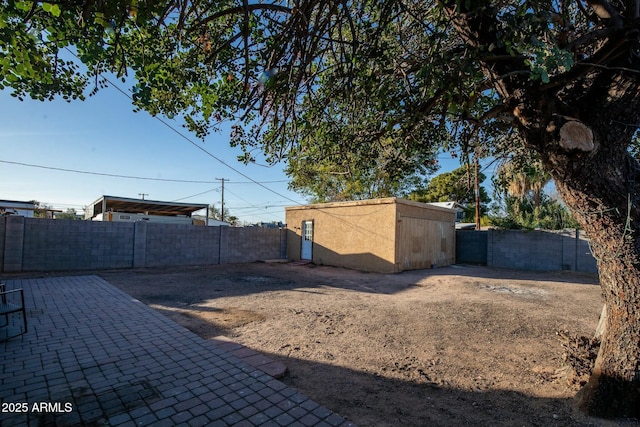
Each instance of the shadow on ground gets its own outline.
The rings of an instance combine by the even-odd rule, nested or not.
[[[267,356],[291,366],[289,372],[283,381],[318,402],[332,409],[362,427],[371,426],[556,426],[568,427],[577,426],[640,426],[639,420],[603,420],[586,416],[573,408],[574,399],[540,398],[509,390],[484,390],[480,391],[464,390],[428,383],[419,383],[392,379],[318,362],[289,358],[273,354]],[[311,382],[326,381],[327,387],[309,387]]]
[[[244,307],[213,308],[202,305],[217,298],[243,297],[255,299],[261,293],[299,292],[311,296],[327,293],[328,288],[337,288],[356,293],[388,295],[397,295],[415,288],[427,289],[420,281],[430,277],[432,283],[440,278],[462,277],[476,279],[492,279],[497,287],[487,289],[494,300],[505,298],[503,290],[512,291],[509,297],[523,298],[525,308],[552,304],[547,299],[516,293],[524,287],[535,288],[538,281],[586,285],[585,290],[598,283],[596,277],[571,273],[525,272],[470,266],[458,266],[385,275],[342,269],[308,266],[262,265],[254,270],[253,265],[226,265],[209,267],[195,267],[161,270],[134,270],[99,273],[103,278],[204,337],[209,338],[219,335],[234,336],[236,329],[249,319],[260,320],[259,314]],[[572,399],[536,397],[519,391],[488,387],[463,389],[451,385],[446,377],[433,380],[424,372],[409,380],[387,377],[373,367],[359,370],[326,362],[273,353],[269,354],[258,348],[253,349],[289,366],[289,373],[284,382],[361,426],[570,426],[639,426],[638,420],[611,421],[588,418],[572,409]],[[511,318],[497,316],[498,322],[487,316],[487,329],[498,323],[509,328]],[[309,314],[309,309],[296,311],[297,307],[286,307],[294,312],[294,317]],[[463,313],[447,312],[447,316],[465,321]],[[470,304],[464,309],[481,311],[484,306]],[[513,338],[513,351],[521,338],[517,333]],[[455,300],[460,290],[448,287]],[[327,321],[327,316],[320,316],[318,322]],[[491,338],[491,330],[484,335]],[[496,369],[500,368],[499,362],[495,362]]]

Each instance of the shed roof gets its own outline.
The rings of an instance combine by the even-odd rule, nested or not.
[[[418,202],[400,198],[391,197],[389,198],[384,198],[360,200],[355,201],[337,202],[303,205],[286,207],[284,211],[293,210],[336,208],[341,207],[388,204],[401,204],[423,208],[450,212],[456,209],[451,209],[446,207],[433,205],[426,203]]]
[[[94,216],[100,213],[112,211],[117,212],[136,213],[152,215],[177,216],[179,215],[190,216],[195,212],[204,209],[208,209],[208,204],[192,204],[141,199],[128,198],[104,195],[91,204]]]

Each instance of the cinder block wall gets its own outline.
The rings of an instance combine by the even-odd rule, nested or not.
[[[221,227],[220,230],[222,236],[219,253],[220,263],[237,263],[246,262],[247,254],[251,254],[252,260],[283,259],[287,257],[286,250],[286,229],[274,229],[254,227],[247,228]]]
[[[286,231],[277,229],[220,227],[210,227],[168,224],[57,220],[19,217],[0,218],[0,272],[85,270],[210,264],[250,262],[266,259],[286,258]]]
[[[22,262],[22,271],[47,271],[85,269],[98,269],[127,268],[132,267],[133,253],[133,237],[134,223],[110,223],[68,220],[57,220],[34,218],[24,218],[24,232]]]
[[[171,265],[204,265],[220,263],[219,253],[220,227],[207,227],[187,225],[143,223],[135,223],[146,229],[146,235],[142,238],[146,239],[145,267],[155,267]]]
[[[487,265],[487,243],[488,231],[464,230],[456,230],[456,262],[470,264]]]
[[[581,231],[569,230],[554,232],[548,231],[489,230],[487,240],[487,266],[529,270],[545,270],[549,271],[566,270],[593,273],[598,273],[597,263],[590,250],[588,240],[585,233]]]
[[[287,246],[286,229],[208,227],[140,222],[129,223],[57,220],[0,216],[0,272],[88,270],[168,266],[251,262],[268,259],[286,258]],[[532,232],[488,230],[486,265],[498,267],[531,270],[568,270],[592,273],[597,273],[597,264],[591,253],[586,233],[573,230],[559,232],[537,231]],[[464,250],[463,242],[457,242],[457,251]]]

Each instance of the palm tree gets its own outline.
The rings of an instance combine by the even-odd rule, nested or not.
[[[518,199],[522,200],[531,195],[533,202],[534,208],[540,208],[543,190],[546,185],[551,179],[550,175],[544,171],[538,160],[526,165],[520,165],[512,160],[508,160],[501,165],[498,170],[498,175],[499,179],[505,186],[509,195]]]

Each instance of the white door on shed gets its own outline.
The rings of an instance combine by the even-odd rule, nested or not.
[[[302,222],[302,231],[301,254],[301,259],[306,260],[312,260],[313,233],[313,221],[307,220]]]

